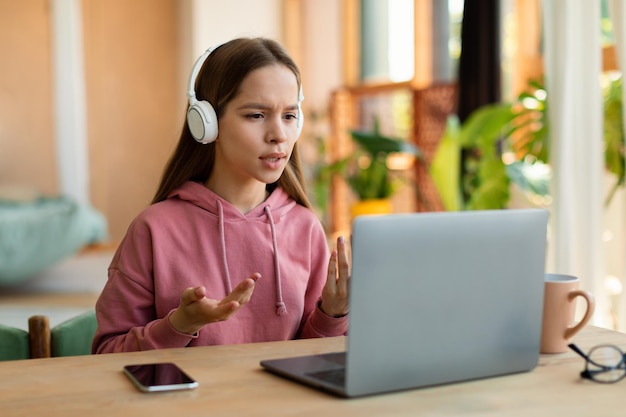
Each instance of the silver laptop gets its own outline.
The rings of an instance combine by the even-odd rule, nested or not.
[[[503,210],[400,214],[358,217],[353,223],[351,243],[352,253],[352,274],[350,284],[350,321],[346,351],[323,355],[265,360],[260,363],[267,371],[346,397],[361,396],[496,376],[533,370],[539,359],[548,212],[541,209]]]

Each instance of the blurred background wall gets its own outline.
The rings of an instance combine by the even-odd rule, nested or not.
[[[340,84],[340,2],[332,1],[241,0],[228,2],[217,0],[0,0],[0,185],[28,187],[48,195],[66,194],[78,178],[66,178],[79,175],[86,183],[85,199],[106,216],[111,242],[119,242],[135,215],[149,203],[158,183],[162,169],[177,140],[184,121],[188,76],[195,59],[208,47],[239,36],[266,36],[279,40],[287,47],[301,67],[305,85],[305,107],[325,107],[329,91]],[[69,155],[78,168],[61,171],[59,150],[64,140],[76,155]],[[69,40],[79,43],[72,63],[60,52]],[[55,104],[62,95],[78,98],[69,106]],[[78,128],[59,126],[68,117]],[[78,25],[68,36],[68,22]],[[72,71],[69,77],[59,76],[58,71]],[[67,141],[67,135],[76,135],[77,142]],[[87,171],[80,171],[81,162]]]

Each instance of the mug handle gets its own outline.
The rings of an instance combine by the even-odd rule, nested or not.
[[[565,336],[566,339],[570,339],[572,337],[582,329],[588,322],[591,318],[595,310],[595,298],[590,292],[582,290],[572,290],[568,295],[569,301],[573,301],[577,297],[583,297],[586,301],[587,304],[586,311],[582,319],[576,324],[566,329]]]

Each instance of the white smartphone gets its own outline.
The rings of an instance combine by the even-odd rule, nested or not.
[[[146,364],[128,365],[124,366],[123,371],[140,391],[145,392],[153,392],[192,389],[197,387],[198,383],[175,364],[173,363],[152,363]]]

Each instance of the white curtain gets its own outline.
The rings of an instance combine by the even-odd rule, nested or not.
[[[593,324],[610,327],[610,307],[604,287],[605,264],[603,244],[603,222],[604,178],[602,113],[600,28],[601,18],[600,0],[543,0],[545,47],[546,85],[549,96],[550,147],[553,176],[551,187],[553,198],[551,218],[550,249],[553,272],[571,274],[580,277],[582,288],[594,293],[597,303]]]
[[[616,54],[619,67],[623,75],[626,71],[626,5],[624,0],[610,0],[610,15],[613,27],[613,31]],[[619,305],[616,310],[617,321],[619,325],[618,330],[622,331],[626,331],[626,291],[622,290],[619,296]],[[621,193],[618,198],[620,198],[621,207],[626,206],[626,201],[625,194]],[[624,233],[623,228],[623,224],[626,223],[626,213],[622,214],[622,228],[621,233]],[[622,102],[626,104],[626,89],[622,90]],[[623,121],[626,121],[626,106],[623,106]],[[622,282],[626,276],[626,262],[623,273]],[[626,259],[626,254],[622,253],[620,259]]]
[[[64,195],[70,197],[83,204],[89,204],[89,171],[87,141],[86,112],[86,96],[84,78],[83,47],[82,42],[82,14],[79,0],[55,0],[50,3],[51,7],[51,19],[53,63],[55,125],[55,138],[57,146],[57,163],[59,171],[60,192]]]

